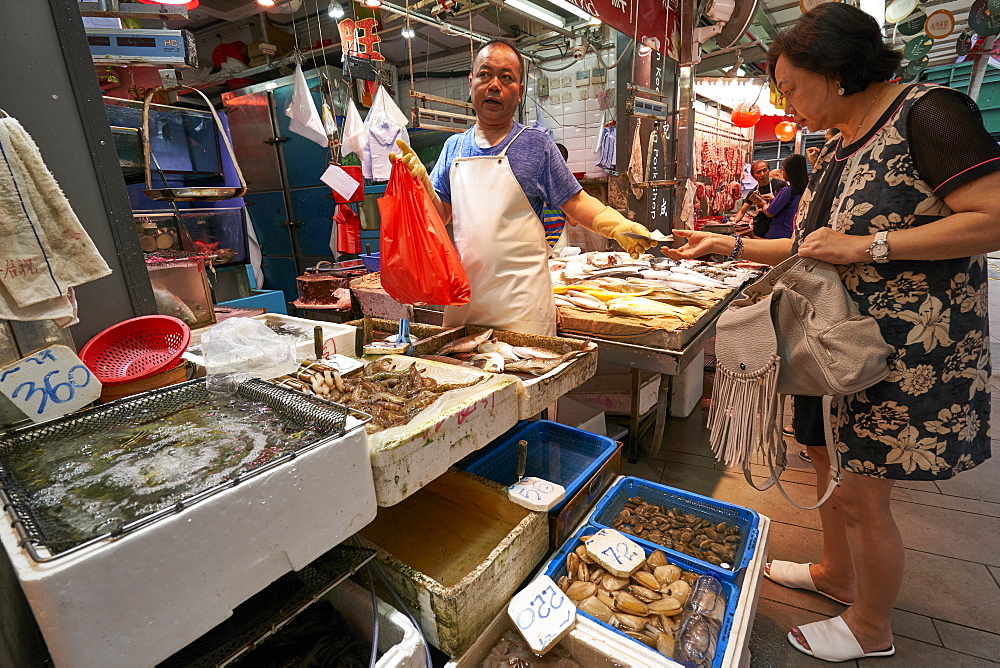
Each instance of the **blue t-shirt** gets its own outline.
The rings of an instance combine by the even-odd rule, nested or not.
[[[569,199],[582,189],[570,170],[555,144],[544,132],[533,128],[526,128],[506,152],[512,171],[536,214],[541,219],[545,202],[559,208]],[[450,168],[454,159],[460,157],[494,156],[500,153],[525,125],[514,122],[511,131],[499,144],[487,149],[480,148],[475,141],[474,128],[448,138],[430,176],[432,184],[443,201],[451,204]],[[464,149],[459,157],[464,135]]]
[[[767,208],[767,212],[774,215],[764,238],[769,239],[788,238],[792,236],[794,218],[802,195],[793,195],[793,190],[789,185],[779,191]]]

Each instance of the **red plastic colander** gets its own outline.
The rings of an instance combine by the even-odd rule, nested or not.
[[[150,315],[129,319],[106,329],[95,336],[84,346],[79,355],[84,363],[103,384],[125,383],[148,377],[175,366],[190,342],[191,332],[187,324],[174,317],[162,315]]]

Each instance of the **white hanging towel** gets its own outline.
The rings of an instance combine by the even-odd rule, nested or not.
[[[264,283],[264,277],[262,267],[262,254],[261,250],[250,215],[248,208],[244,205],[243,210],[247,226],[249,246],[249,257],[255,284],[253,288],[258,290],[263,289]]]
[[[286,116],[290,119],[289,130],[312,141],[326,148],[330,144],[322,121],[301,68],[301,64],[297,64],[294,75],[293,95],[289,104],[285,111]]]
[[[367,143],[367,131],[353,98],[349,102],[345,120],[342,143],[342,154],[346,155],[350,153],[354,153],[360,158]]]
[[[374,99],[365,122],[367,133],[367,143],[361,156],[363,176],[367,179],[379,181],[388,180],[391,169],[389,154],[398,151],[396,141],[400,139],[409,144],[409,138],[405,127],[408,122],[407,117],[400,111],[385,88],[380,85]]]
[[[0,318],[27,320],[72,317],[75,321],[75,309],[67,310],[71,303],[70,288],[108,275],[112,272],[75,214],[55,179],[46,166],[36,145],[18,121],[0,111],[0,236],[4,241],[0,257],[0,282],[5,290],[0,295]],[[34,310],[23,308],[38,305]]]

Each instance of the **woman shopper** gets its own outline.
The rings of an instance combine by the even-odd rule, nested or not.
[[[800,206],[798,227],[792,240],[743,239],[675,229],[674,237],[689,237],[686,247],[665,252],[676,259],[721,252],[774,265],[794,253],[838,265],[846,287],[862,313],[874,317],[893,351],[888,378],[862,392],[846,397],[833,419],[845,479],[820,511],[824,538],[821,562],[814,565],[772,561],[766,575],[780,584],[816,591],[848,606],[841,616],[791,629],[788,640],[796,649],[831,662],[894,654],[890,617],[902,580],[905,551],[888,502],[895,480],[943,480],[990,458],[990,366],[987,309],[987,271],[983,254],[1000,247],[1000,150],[986,132],[976,105],[962,93],[936,86],[887,84],[901,58],[885,44],[877,21],[847,4],[825,3],[809,12],[774,40],[768,56],[770,72],[798,126],[839,129],[842,137],[824,147]],[[827,488],[828,459],[824,448],[810,447],[819,492]],[[820,443],[799,432],[799,415],[810,408],[798,400],[795,405],[797,440],[808,446]]]
[[[808,176],[806,168],[806,158],[800,154],[791,154],[783,160],[781,170],[783,180],[788,183],[788,187],[782,188],[774,199],[763,213],[767,217],[771,219],[767,231],[762,236],[766,239],[773,239],[790,238],[792,234],[794,221],[801,197],[805,190],[808,182]]]

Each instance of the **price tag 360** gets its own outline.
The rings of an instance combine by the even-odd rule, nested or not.
[[[543,654],[556,644],[572,629],[576,620],[576,608],[551,578],[542,574],[514,596],[507,607],[508,614],[532,651],[539,655]]]
[[[612,529],[602,529],[587,540],[585,544],[588,555],[602,567],[618,577],[628,577],[637,570],[645,558],[645,553],[641,547],[622,533]]]
[[[36,424],[77,411],[99,398],[103,386],[71,349],[61,345],[54,345],[19,360],[0,369],[0,392]]]
[[[534,511],[544,512],[553,508],[565,498],[566,492],[564,487],[543,479],[532,477],[525,477],[508,488],[508,497],[515,503]]]

